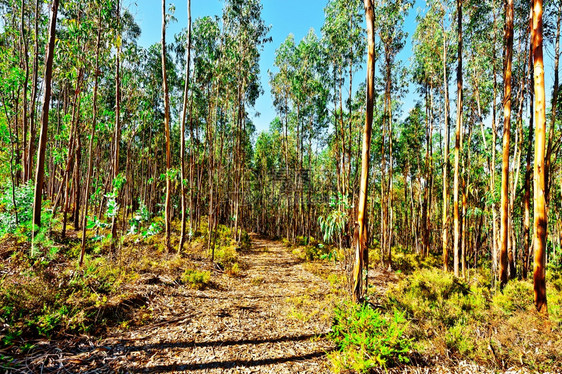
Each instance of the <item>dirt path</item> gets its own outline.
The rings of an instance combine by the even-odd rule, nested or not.
[[[140,327],[132,327],[110,333],[108,337],[89,346],[76,347],[74,353],[60,353],[44,364],[45,372],[53,371],[88,372],[159,373],[187,372],[202,373],[320,373],[329,372],[325,355],[333,346],[323,337],[330,329],[329,301],[330,293],[329,282],[305,270],[306,266],[293,256],[281,243],[253,237],[252,250],[241,253],[242,271],[240,277],[230,277],[224,274],[213,274],[213,287],[198,291],[161,279],[147,283],[147,293],[152,295],[146,309],[155,318],[149,323]]]

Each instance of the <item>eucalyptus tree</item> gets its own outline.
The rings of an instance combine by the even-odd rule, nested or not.
[[[121,112],[121,77],[120,73],[121,65],[121,44],[122,40],[121,27],[121,4],[120,0],[116,0],[116,24],[117,31],[115,37],[115,45],[116,49],[115,62],[115,124],[113,142],[113,154],[112,177],[112,182],[119,179],[119,161],[120,153],[121,131]],[[117,231],[116,221],[119,213],[119,189],[115,189],[114,193],[116,202],[115,210],[112,214],[111,234],[112,236],[112,250],[114,247]]]
[[[187,0],[188,21],[187,36],[187,41],[186,52],[187,50],[186,62],[184,95],[182,109],[181,124],[180,133],[181,131],[180,148],[181,172],[181,198],[182,222],[178,252],[181,252],[183,248],[186,232],[187,208],[186,194],[185,155],[185,138],[188,104],[188,99],[190,83],[191,45],[191,0]],[[191,218],[190,221],[190,234],[193,230],[193,223]],[[192,179],[192,175],[190,172],[190,180]]]
[[[546,283],[545,277],[546,261],[547,215],[545,193],[546,182],[545,173],[546,113],[543,50],[543,0],[532,0],[532,19],[531,36],[533,52],[534,68],[535,123],[535,147],[534,170],[534,235],[533,239],[534,245],[534,299],[537,310],[543,313],[547,313]]]
[[[244,150],[248,142],[247,135],[247,109],[253,107],[261,91],[259,77],[260,71],[259,62],[262,46],[270,40],[267,36],[269,29],[262,18],[262,6],[260,1],[256,0],[245,1],[239,0],[230,0],[225,3],[223,11],[223,51],[229,59],[222,59],[223,65],[226,69],[225,79],[231,79],[232,98],[235,100],[234,105],[236,109],[234,134],[235,139],[233,185],[234,189],[233,196],[232,212],[234,233],[239,240],[240,214],[240,204],[244,197],[244,181],[246,154]]]
[[[282,135],[281,140],[284,157],[284,167],[285,171],[284,179],[288,183],[290,179],[289,174],[289,125],[290,113],[292,110],[292,85],[293,77],[297,68],[294,57],[296,47],[293,35],[291,33],[277,49],[275,55],[274,65],[278,70],[278,72],[269,72],[271,91],[275,108],[278,115],[278,123],[281,127],[280,131]],[[285,216],[286,234],[287,238],[291,238],[290,227],[288,223],[291,219],[292,210],[289,201],[288,187],[285,196]]]
[[[162,67],[162,77],[164,101],[164,116],[165,138],[166,160],[166,189],[165,212],[165,223],[166,243],[166,247],[169,251],[171,244],[170,245],[171,228],[171,214],[170,210],[171,206],[171,156],[170,133],[170,115],[169,92],[167,75],[166,56],[166,25],[167,21],[166,8],[166,1],[162,0],[162,34],[161,45],[162,51],[161,55]]]
[[[422,208],[422,252],[425,256],[429,253],[432,191],[433,183],[433,130],[435,126],[434,122],[434,92],[437,87],[442,87],[447,85],[443,79],[446,75],[447,63],[444,48],[448,43],[444,27],[436,28],[435,25],[444,22],[444,10],[439,8],[439,4],[433,2],[426,13],[418,16],[418,24],[413,37],[414,61],[414,78],[420,86],[421,93],[425,95],[426,111],[426,149],[424,167],[425,172],[423,185],[424,193]],[[445,135],[446,149],[444,158],[443,181],[443,214],[446,215],[447,178],[448,142],[448,118],[447,98],[445,98]],[[447,240],[445,219],[443,225],[444,230],[443,239],[445,244]],[[444,258],[448,253],[444,243]],[[447,87],[443,90],[448,95]],[[442,73],[445,68],[445,74]]]
[[[279,71],[274,73],[270,73],[270,81],[275,104],[279,117],[280,130],[283,134],[282,147],[284,151],[284,177],[290,188],[291,193],[286,193],[286,216],[287,234],[292,240],[298,235],[310,236],[311,227],[314,221],[311,217],[311,199],[312,191],[315,187],[305,175],[305,170],[311,170],[314,160],[313,144],[319,141],[321,135],[327,127],[328,83],[325,78],[327,71],[323,59],[324,55],[321,41],[312,30],[296,45],[293,36],[289,35],[285,41],[277,50],[275,64]],[[293,156],[289,148],[290,142],[294,141],[296,149]],[[305,202],[304,195],[306,189],[308,194],[308,203]],[[304,169],[305,162],[309,163]]]
[[[457,57],[458,61],[457,70],[457,115],[455,135],[455,144],[454,183],[453,187],[454,209],[453,215],[454,231],[453,253],[454,257],[453,267],[455,276],[459,277],[459,247],[461,239],[461,230],[459,208],[459,187],[460,153],[462,145],[462,137],[463,93],[463,69],[462,65],[463,59],[463,42],[462,29],[463,25],[462,12],[462,0],[457,0],[457,30],[458,44]]]
[[[97,31],[95,51],[95,63],[93,72],[94,78],[94,85],[92,99],[92,118],[88,151],[88,164],[86,180],[84,188],[84,211],[82,223],[82,230],[81,251],[79,261],[79,265],[82,266],[84,258],[86,245],[87,223],[90,194],[90,187],[93,170],[93,162],[94,158],[93,151],[94,140],[96,133],[96,129],[98,113],[98,97],[99,79],[101,44],[101,37],[103,28],[102,17],[106,17],[110,13],[108,9],[104,9],[103,3],[97,4],[98,8],[99,8],[97,18]]]
[[[413,4],[413,0],[406,0],[394,1],[383,0],[374,3],[377,10],[378,32],[382,46],[383,54],[382,66],[384,87],[384,106],[382,130],[382,142],[381,153],[382,157],[381,170],[381,246],[383,263],[390,267],[392,263],[391,254],[391,249],[393,234],[392,200],[393,178],[393,125],[392,96],[394,91],[398,88],[394,79],[397,72],[396,59],[397,54],[404,48],[407,34],[403,29],[406,14]]]
[[[375,67],[376,62],[375,53],[375,5],[373,0],[364,0],[366,24],[367,22],[367,42],[368,46],[367,71],[366,111],[364,132],[363,133],[363,143],[361,175],[356,232],[354,233],[355,245],[355,260],[353,274],[353,297],[356,303],[362,299],[362,273],[364,266],[367,270],[366,276],[368,277],[368,258],[366,214],[368,190],[371,137],[374,112],[375,86]],[[368,278],[365,278],[365,291],[367,288]]]
[[[396,160],[397,172],[402,174],[403,180],[404,195],[402,205],[402,214],[401,231],[408,233],[397,238],[397,241],[408,250],[413,246],[418,254],[421,252],[419,243],[420,243],[419,237],[425,234],[423,227],[424,217],[413,213],[421,210],[419,204],[423,204],[423,199],[416,196],[418,192],[423,192],[423,182],[425,177],[423,170],[425,166],[425,162],[423,154],[424,145],[427,141],[427,112],[421,103],[417,103],[410,111],[405,119],[398,124],[398,137],[396,147]]]
[[[56,35],[56,24],[59,2],[59,0],[53,0],[51,4],[49,27],[49,34],[48,44],[46,50],[44,80],[43,82],[44,90],[42,105],[41,127],[37,157],[37,164],[34,191],[33,220],[34,225],[41,226],[41,215],[42,199],[45,169],[45,156],[47,143],[48,131],[49,113],[52,87],[51,82],[53,67],[54,52]]]
[[[199,217],[203,214],[206,203],[209,213],[214,212],[214,184],[212,180],[214,176],[214,152],[213,129],[211,125],[213,108],[217,99],[215,93],[218,80],[218,67],[220,55],[220,26],[217,18],[204,17],[194,21],[193,29],[193,37],[192,41],[194,66],[193,79],[191,87],[192,93],[192,121],[190,121],[190,138],[191,142],[190,151],[190,161],[193,169],[192,173],[197,176],[197,189],[193,183],[190,189],[190,205],[196,208],[195,221],[199,221]],[[208,214],[209,244],[214,225],[213,214]],[[207,189],[203,188],[204,182],[203,165],[207,164]],[[201,141],[200,132],[205,134],[205,142]]]
[[[332,71],[331,83],[333,87],[332,98],[334,107],[332,111],[338,162],[337,166],[338,192],[346,197],[352,190],[351,174],[353,165],[352,158],[352,149],[355,138],[353,134],[353,126],[352,103],[354,75],[364,62],[364,53],[366,46],[366,39],[365,30],[362,24],[363,3],[359,0],[330,0],[325,8],[325,20],[321,30],[323,43],[328,52],[326,59],[330,63]],[[347,114],[344,113],[343,96],[344,83],[348,84]]]
[[[508,233],[509,211],[508,207],[509,189],[509,169],[510,139],[511,110],[512,104],[512,79],[513,39],[513,29],[514,7],[513,0],[507,0],[505,7],[506,21],[505,33],[504,66],[504,95],[503,99],[504,113],[503,155],[502,162],[502,177],[501,200],[501,220],[500,233],[501,237],[500,260],[500,287],[503,288],[507,282],[508,278]]]

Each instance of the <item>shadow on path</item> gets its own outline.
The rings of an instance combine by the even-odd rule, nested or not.
[[[308,360],[325,356],[327,352],[316,352],[307,354],[286,357],[252,360],[243,360],[221,361],[217,361],[199,364],[175,365],[160,365],[144,368],[126,368],[126,372],[141,373],[162,373],[182,371],[189,371],[211,369],[226,369],[230,368],[243,367],[247,368],[252,367],[269,365]]]

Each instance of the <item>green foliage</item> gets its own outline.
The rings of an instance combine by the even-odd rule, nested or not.
[[[325,260],[331,260],[334,256],[329,247],[325,246],[321,244],[313,245],[300,246],[293,249],[292,253],[299,257],[302,260],[308,261]]]
[[[247,250],[251,249],[251,239],[249,233],[244,230],[242,230],[240,239],[239,248],[242,250]]]
[[[489,303],[488,294],[481,292],[474,292],[467,283],[451,274],[437,269],[424,269],[414,273],[400,282],[388,291],[389,303],[406,311],[409,317],[416,319],[422,319],[450,327],[454,326],[457,320],[465,318],[470,314],[480,315],[483,309],[487,307]]]
[[[14,188],[11,184],[5,189],[0,197],[0,236],[1,236],[7,233],[15,233],[15,232],[19,225],[25,224],[31,221],[33,212],[33,203],[34,191],[31,181],[26,184]],[[17,216],[18,222],[16,222],[16,214]]]
[[[133,213],[133,217],[129,221],[130,228],[129,233],[132,234],[137,234],[142,227],[142,225],[150,221],[151,215],[146,205],[141,201],[139,201],[139,209]],[[144,237],[144,232],[143,235]]]
[[[332,195],[329,206],[332,209],[325,219],[322,215],[318,219],[320,229],[323,234],[323,238],[325,242],[330,243],[334,237],[340,235],[344,232],[347,221],[347,213],[352,207],[347,197],[340,194],[339,193],[337,198]]]
[[[189,269],[186,269],[181,277],[181,281],[185,284],[189,284],[192,288],[200,290],[204,289],[209,283],[211,275],[209,271],[201,271]]]
[[[215,259],[216,263],[226,270],[232,269],[232,268],[237,262],[238,258],[238,254],[235,245],[229,245],[225,246],[220,246],[215,249]]]
[[[107,218],[110,219],[117,217],[119,209],[119,205],[117,202],[117,193],[113,192],[106,195],[107,198],[106,209]]]
[[[124,282],[130,281],[126,272],[102,257],[92,259],[86,255],[83,269],[75,269],[60,261],[58,249],[49,252],[46,257],[34,258],[18,249],[12,253],[12,264],[20,270],[11,277],[0,278],[0,322],[2,326],[0,333],[2,337],[0,345],[11,345],[19,335],[49,337],[64,332],[87,332],[95,326],[100,326],[108,322],[101,319],[103,310],[109,299]]]
[[[398,308],[405,311],[407,318],[411,321],[405,332],[416,340],[412,348],[423,355],[445,355],[459,359],[476,361],[487,367],[495,367],[499,361],[504,361],[507,368],[511,365],[522,365],[528,369],[542,371],[560,366],[552,355],[556,356],[557,345],[545,346],[539,351],[532,347],[541,346],[545,341],[561,342],[559,327],[544,329],[544,319],[536,314],[533,303],[532,283],[528,281],[511,280],[501,292],[490,289],[489,279],[477,272],[471,271],[468,280],[459,279],[450,274],[437,269],[423,269],[416,271],[400,280],[395,286],[388,289],[383,305],[386,309]],[[553,283],[547,286],[550,318],[552,322],[560,323],[560,302],[562,294]],[[490,354],[492,347],[495,353]]]
[[[408,253],[404,251],[399,248],[395,248],[393,255],[393,266],[396,270],[407,274],[419,269],[426,268],[435,268],[440,266],[442,260],[439,256],[431,255],[427,256],[423,256],[419,254],[413,253]],[[380,253],[380,249],[379,251],[369,251],[374,252],[375,255]]]
[[[494,296],[493,301],[494,305],[502,311],[505,315],[510,315],[518,311],[532,311],[533,305],[528,301],[533,300],[533,289],[532,284],[515,280],[507,283],[502,292],[499,292]]]
[[[149,227],[145,230],[142,231],[142,236],[145,238],[151,237],[158,234],[159,233],[163,230],[163,226],[162,223],[158,222],[152,222]]]
[[[394,309],[394,314],[384,314],[366,304],[359,305],[355,304],[343,304],[336,307],[332,329],[329,337],[336,344],[338,351],[329,355],[335,372],[340,372],[344,370],[352,370],[356,372],[366,373],[373,368],[390,366],[394,364],[410,362],[407,355],[410,351],[412,341],[404,336],[407,324],[403,314]]]

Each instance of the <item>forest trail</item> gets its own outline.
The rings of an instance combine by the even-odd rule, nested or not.
[[[303,265],[282,243],[252,236],[252,249],[239,253],[243,271],[237,278],[214,272],[212,279],[213,285],[205,290],[196,290],[175,284],[160,276],[146,283],[148,300],[146,308],[152,311],[153,318],[144,325],[110,331],[101,341],[82,343],[67,353],[56,351],[42,363],[44,372],[77,372],[168,373],[179,372],[212,373],[318,373],[329,372],[325,355],[333,346],[324,336],[330,330],[330,284],[324,279],[307,271]],[[323,263],[318,266],[333,267],[330,263]],[[32,366],[38,368],[37,359]]]

